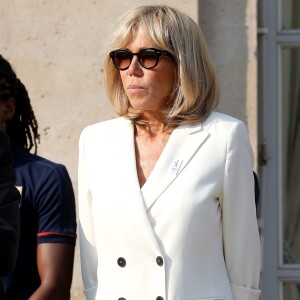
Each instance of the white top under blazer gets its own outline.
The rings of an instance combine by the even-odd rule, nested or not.
[[[89,300],[259,300],[260,245],[254,196],[254,181],[252,172],[253,156],[246,127],[241,121],[226,115],[214,112],[204,122],[193,125],[181,125],[173,131],[162,153],[144,186],[140,189],[136,168],[134,140],[134,127],[131,121],[121,118],[103,122],[87,127],[81,134],[79,156],[79,205],[81,262],[85,296]]]

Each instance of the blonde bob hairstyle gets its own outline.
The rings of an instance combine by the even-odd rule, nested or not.
[[[108,53],[113,50],[125,48],[134,38],[134,34],[138,28],[142,28],[158,48],[169,51],[174,57],[177,63],[178,72],[177,80],[174,84],[174,99],[166,111],[162,112],[165,116],[165,123],[167,127],[175,127],[181,124],[193,124],[204,120],[218,104],[220,96],[219,85],[211,59],[200,27],[188,16],[184,13],[165,5],[155,5],[151,6],[140,6],[128,11],[120,20],[116,30],[108,44],[107,50],[107,54],[104,67],[106,88],[108,95],[117,115],[127,118],[138,124],[146,124],[140,119],[141,111],[134,110],[131,106],[122,84],[120,76],[121,71],[115,68],[111,59]]]

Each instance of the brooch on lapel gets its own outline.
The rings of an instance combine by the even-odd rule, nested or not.
[[[180,159],[176,159],[178,160],[175,160],[172,164],[170,171],[170,174],[174,175],[178,175],[177,174],[183,161]]]

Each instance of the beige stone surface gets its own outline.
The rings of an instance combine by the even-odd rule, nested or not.
[[[106,96],[103,81],[102,65],[104,44],[115,25],[117,18],[128,9],[137,5],[167,3],[188,13],[193,19],[197,20],[197,0],[155,1],[131,0],[125,1],[83,0],[0,0],[0,53],[10,61],[18,75],[27,88],[38,120],[41,137],[41,143],[38,149],[39,154],[52,160],[65,164],[70,174],[75,192],[77,191],[77,146],[80,133],[85,126],[103,120],[112,118],[114,114]],[[79,247],[77,243],[71,299],[84,299],[80,272],[79,255]]]
[[[256,37],[256,1],[246,0],[198,0],[153,1],[135,0],[120,1],[88,0],[39,0],[0,0],[0,53],[11,62],[20,78],[28,89],[39,124],[41,139],[39,154],[57,162],[65,164],[70,174],[75,192],[77,191],[77,146],[80,133],[85,126],[115,116],[106,96],[103,81],[102,62],[104,57],[103,50],[106,41],[113,29],[117,19],[128,8],[143,4],[160,3],[168,3],[188,13],[194,20],[199,22],[204,32],[221,81],[222,99],[219,110],[241,119],[248,125],[252,144],[256,154],[257,134],[257,96]],[[77,243],[72,290],[72,299],[83,299],[79,259],[79,247]]]
[[[219,107],[220,111],[226,113],[244,121],[248,128],[252,146],[256,158],[257,156],[257,23],[257,15],[256,1],[246,0],[235,0],[227,1],[211,0],[209,1],[201,0],[199,6],[199,23],[203,30],[221,83],[221,101]],[[257,159],[255,158],[255,169]]]

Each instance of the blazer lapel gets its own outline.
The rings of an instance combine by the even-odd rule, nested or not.
[[[142,189],[143,197],[147,211],[152,206],[157,199],[164,191],[176,178],[191,160],[193,155],[210,134],[206,130],[205,131],[200,123],[196,125],[181,125],[173,131],[167,144],[154,168]]]
[[[134,142],[134,127],[130,121],[123,119],[124,124],[114,137],[114,159],[115,159],[113,168],[115,173],[116,190],[113,194],[117,194],[118,204],[132,225],[132,231],[136,234],[140,231],[140,235],[139,239],[142,244],[149,244],[156,252],[160,249],[147,214],[137,175]]]

